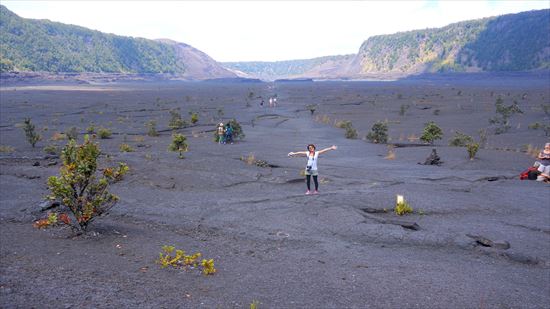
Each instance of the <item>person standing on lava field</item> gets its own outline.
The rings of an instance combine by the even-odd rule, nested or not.
[[[318,194],[318,186],[319,188],[318,179],[318,168],[317,163],[319,155],[331,150],[336,150],[337,146],[334,145],[328,148],[322,149],[324,150],[316,151],[316,146],[310,143],[307,147],[308,151],[296,152],[292,152],[288,153],[288,157],[297,156],[304,156],[308,158],[306,167],[305,172],[306,178],[307,190],[305,194],[307,195],[311,194],[311,188],[310,186],[311,176],[313,176],[315,187],[315,191],[313,191],[313,194]]]

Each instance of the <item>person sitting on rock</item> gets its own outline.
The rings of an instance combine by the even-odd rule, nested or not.
[[[307,147],[308,151],[296,152],[292,152],[288,153],[288,157],[295,156],[306,156],[308,159],[305,172],[306,180],[307,190],[305,194],[307,195],[311,194],[311,190],[310,185],[311,176],[313,176],[314,181],[315,185],[315,190],[312,194],[318,194],[318,186],[319,188],[318,179],[318,173],[317,164],[318,156],[321,154],[331,150],[336,150],[337,146],[334,145],[328,148],[322,149],[324,150],[316,151],[316,146],[310,143]]]
[[[534,165],[536,166],[538,162],[538,171],[542,173],[538,176],[537,181],[550,181],[550,143],[546,143],[544,149],[538,154],[537,158],[539,161]]]

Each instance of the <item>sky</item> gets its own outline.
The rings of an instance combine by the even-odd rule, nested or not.
[[[1,4],[23,18],[45,19],[75,25],[114,34],[152,39],[165,38],[188,44],[206,53],[218,62],[243,61],[275,61],[313,58],[322,56],[352,54],[356,53],[363,42],[371,36],[411,30],[439,27],[460,21],[532,10],[550,8],[550,0],[524,1],[520,0],[492,1],[481,0],[459,1],[412,0],[408,1],[313,1],[266,1],[235,1],[231,0],[217,1],[175,1],[86,1],[82,0],[64,1],[52,1],[2,0]]]

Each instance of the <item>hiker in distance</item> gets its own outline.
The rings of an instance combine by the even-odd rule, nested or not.
[[[316,151],[316,146],[310,143],[307,147],[308,151],[292,152],[288,153],[288,157],[297,156],[304,156],[308,158],[306,167],[305,171],[307,188],[306,195],[311,194],[311,188],[310,186],[311,176],[313,176],[315,186],[315,190],[312,194],[318,194],[318,168],[317,163],[319,155],[331,150],[336,150],[337,146],[334,145],[328,148],[322,149],[324,150]]]

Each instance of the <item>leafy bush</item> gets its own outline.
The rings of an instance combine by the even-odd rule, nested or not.
[[[168,126],[173,130],[175,130],[183,128],[185,124],[184,120],[183,120],[179,111],[175,109],[171,110],[170,111],[170,118],[171,116]],[[154,129],[155,133],[151,133],[153,134],[157,133],[156,132],[156,128]],[[155,135],[149,135],[152,136],[157,136]]]
[[[133,152],[134,150],[131,146],[125,143],[121,144],[120,143],[119,150],[122,152]]]
[[[470,136],[457,131],[453,137],[449,140],[449,145],[451,146],[460,147],[464,147],[468,144],[473,143],[474,139]]]
[[[191,118],[190,119],[190,120],[192,124],[196,124],[198,122],[199,118],[199,117],[198,113],[194,112],[190,113]]]
[[[110,130],[106,128],[100,128],[98,131],[99,137],[102,139],[106,139],[110,138],[112,134],[111,130]]]
[[[387,143],[388,137],[387,130],[388,132],[388,127],[386,122],[378,121],[372,126],[371,131],[366,136],[367,140],[368,140],[373,143]]]
[[[47,145],[47,146],[43,148],[43,150],[46,154],[55,155],[59,155],[60,151],[58,147],[55,145]]]
[[[37,142],[41,140],[41,136],[36,132],[34,124],[32,124],[31,119],[32,118],[25,118],[24,121],[24,125],[23,127],[26,137],[27,140],[31,145],[34,148]]]
[[[495,134],[501,134],[507,132],[511,127],[509,122],[509,118],[514,114],[519,113],[524,113],[519,107],[515,100],[511,106],[505,106],[501,97],[498,97],[495,103],[495,113],[498,114],[494,117],[489,119],[489,123],[496,125]]]
[[[396,214],[401,216],[402,215],[413,212],[413,208],[405,201],[401,202],[396,204],[394,211]]]
[[[233,139],[237,139],[241,140],[244,139],[245,135],[239,122],[234,118],[229,121],[229,123],[230,125],[233,130]]]
[[[351,126],[349,126],[345,128],[346,132],[345,133],[345,137],[349,139],[356,139],[358,135],[357,130],[350,125]]]
[[[147,135],[153,137],[155,137],[159,135],[156,129],[156,122],[155,120],[151,120],[146,123],[146,128],[147,126],[148,131]]]
[[[422,136],[419,138],[423,141],[428,143],[433,144],[434,140],[441,139],[443,135],[443,132],[441,128],[435,124],[436,123],[432,121],[430,122],[425,124],[425,127]]]
[[[317,105],[315,104],[310,104],[306,106],[306,110],[307,108],[310,112],[312,116],[313,115],[317,108]]]
[[[162,246],[162,251],[159,255],[157,262],[163,268],[172,267],[172,268],[188,270],[198,268],[200,265],[202,268],[202,273],[205,275],[209,275],[213,274],[217,271],[214,267],[214,260],[212,259],[207,260],[203,259],[200,264],[196,261],[203,255],[199,252],[192,255],[186,255],[184,250],[177,249],[173,246],[168,246],[164,245],[166,246]],[[171,254],[176,253],[173,255]]]
[[[0,146],[0,153],[10,153],[15,151],[15,148],[11,146],[1,145]]]
[[[94,134],[95,132],[95,127],[92,125],[90,125],[90,126],[86,128],[86,132],[89,134]]]
[[[63,205],[69,209],[76,219],[76,223],[69,225],[78,230],[85,232],[88,226],[95,218],[100,216],[105,213],[117,203],[118,197],[107,190],[110,183],[121,180],[123,176],[128,170],[128,166],[121,162],[118,168],[105,168],[101,177],[96,176],[97,166],[97,159],[100,153],[99,145],[89,140],[89,136],[85,135],[83,145],[77,145],[75,140],[70,140],[62,151],[62,155],[63,165],[60,169],[60,177],[52,176],[48,178],[48,186],[51,191],[49,198],[52,200],[58,200]]]
[[[466,146],[469,156],[470,160],[473,160],[475,156],[476,155],[479,148],[479,144],[473,142],[466,145]]]
[[[67,133],[65,133],[68,139],[72,139],[77,140],[78,135],[78,131],[76,127],[71,127],[70,129],[65,132]]]
[[[352,126],[352,122],[351,121],[343,120],[341,121],[336,122],[335,126],[339,128],[344,129],[348,127]]]
[[[172,135],[172,143],[170,144],[168,149],[171,151],[178,151],[179,153],[179,158],[183,159],[184,158],[183,153],[188,151],[188,146],[186,142],[186,136],[182,134],[176,133]]]

